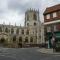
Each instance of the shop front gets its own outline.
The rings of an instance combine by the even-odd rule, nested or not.
[[[55,37],[54,37],[56,41],[56,48],[60,48],[60,31],[56,31],[58,32],[54,32]],[[53,36],[52,32],[48,32],[46,36],[48,40],[48,48],[52,48],[52,44],[51,40]]]

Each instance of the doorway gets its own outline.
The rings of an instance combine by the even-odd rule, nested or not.
[[[3,47],[5,44],[5,38],[1,38],[0,41],[0,47]]]

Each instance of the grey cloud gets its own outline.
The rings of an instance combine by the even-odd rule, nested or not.
[[[6,16],[9,15],[11,17],[11,19],[13,19],[9,14],[11,9],[11,11],[14,11],[14,13],[16,13],[16,10],[18,12],[17,17],[18,15],[20,16],[25,13],[26,10],[30,8],[35,8],[35,9],[38,9],[39,8],[40,11],[40,20],[43,21],[43,13],[46,7],[53,6],[53,5],[60,3],[60,0],[0,0],[0,21],[2,19],[3,21],[5,20],[5,21],[7,21],[7,17]],[[19,21],[23,22],[23,20],[22,21],[18,19],[18,21],[16,20],[17,24],[19,24]],[[8,21],[10,21],[11,22],[8,17]],[[14,14],[13,14],[14,15]],[[21,17],[20,17],[21,18]],[[17,19],[17,18],[16,19]],[[13,23],[13,22],[12,22]]]
[[[40,1],[38,0],[34,0],[32,1],[33,0],[28,0],[28,3],[24,1],[24,2],[26,3],[22,4],[23,1],[21,0],[20,0],[20,4],[18,0],[14,0],[16,1],[12,0],[14,1],[9,0],[11,1],[8,3],[8,8],[15,10],[20,10],[23,14],[27,9],[32,8],[37,8],[35,9],[40,8]]]

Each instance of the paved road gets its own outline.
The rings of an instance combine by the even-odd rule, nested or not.
[[[11,49],[5,48],[0,48],[0,60],[54,60],[52,59],[56,60],[60,60],[60,56],[59,55],[57,56],[58,55],[53,55],[43,54],[37,51],[39,48],[21,48],[13,49],[9,48]]]

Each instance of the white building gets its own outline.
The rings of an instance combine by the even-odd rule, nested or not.
[[[39,11],[35,10],[30,10],[32,9],[28,10],[25,12],[25,26],[24,27],[20,26],[4,25],[2,23],[0,26],[0,46],[9,47],[23,47],[28,45],[33,46],[38,46],[43,43],[44,43],[44,29],[40,21],[39,16]],[[42,29],[41,30],[41,28],[42,28]]]

